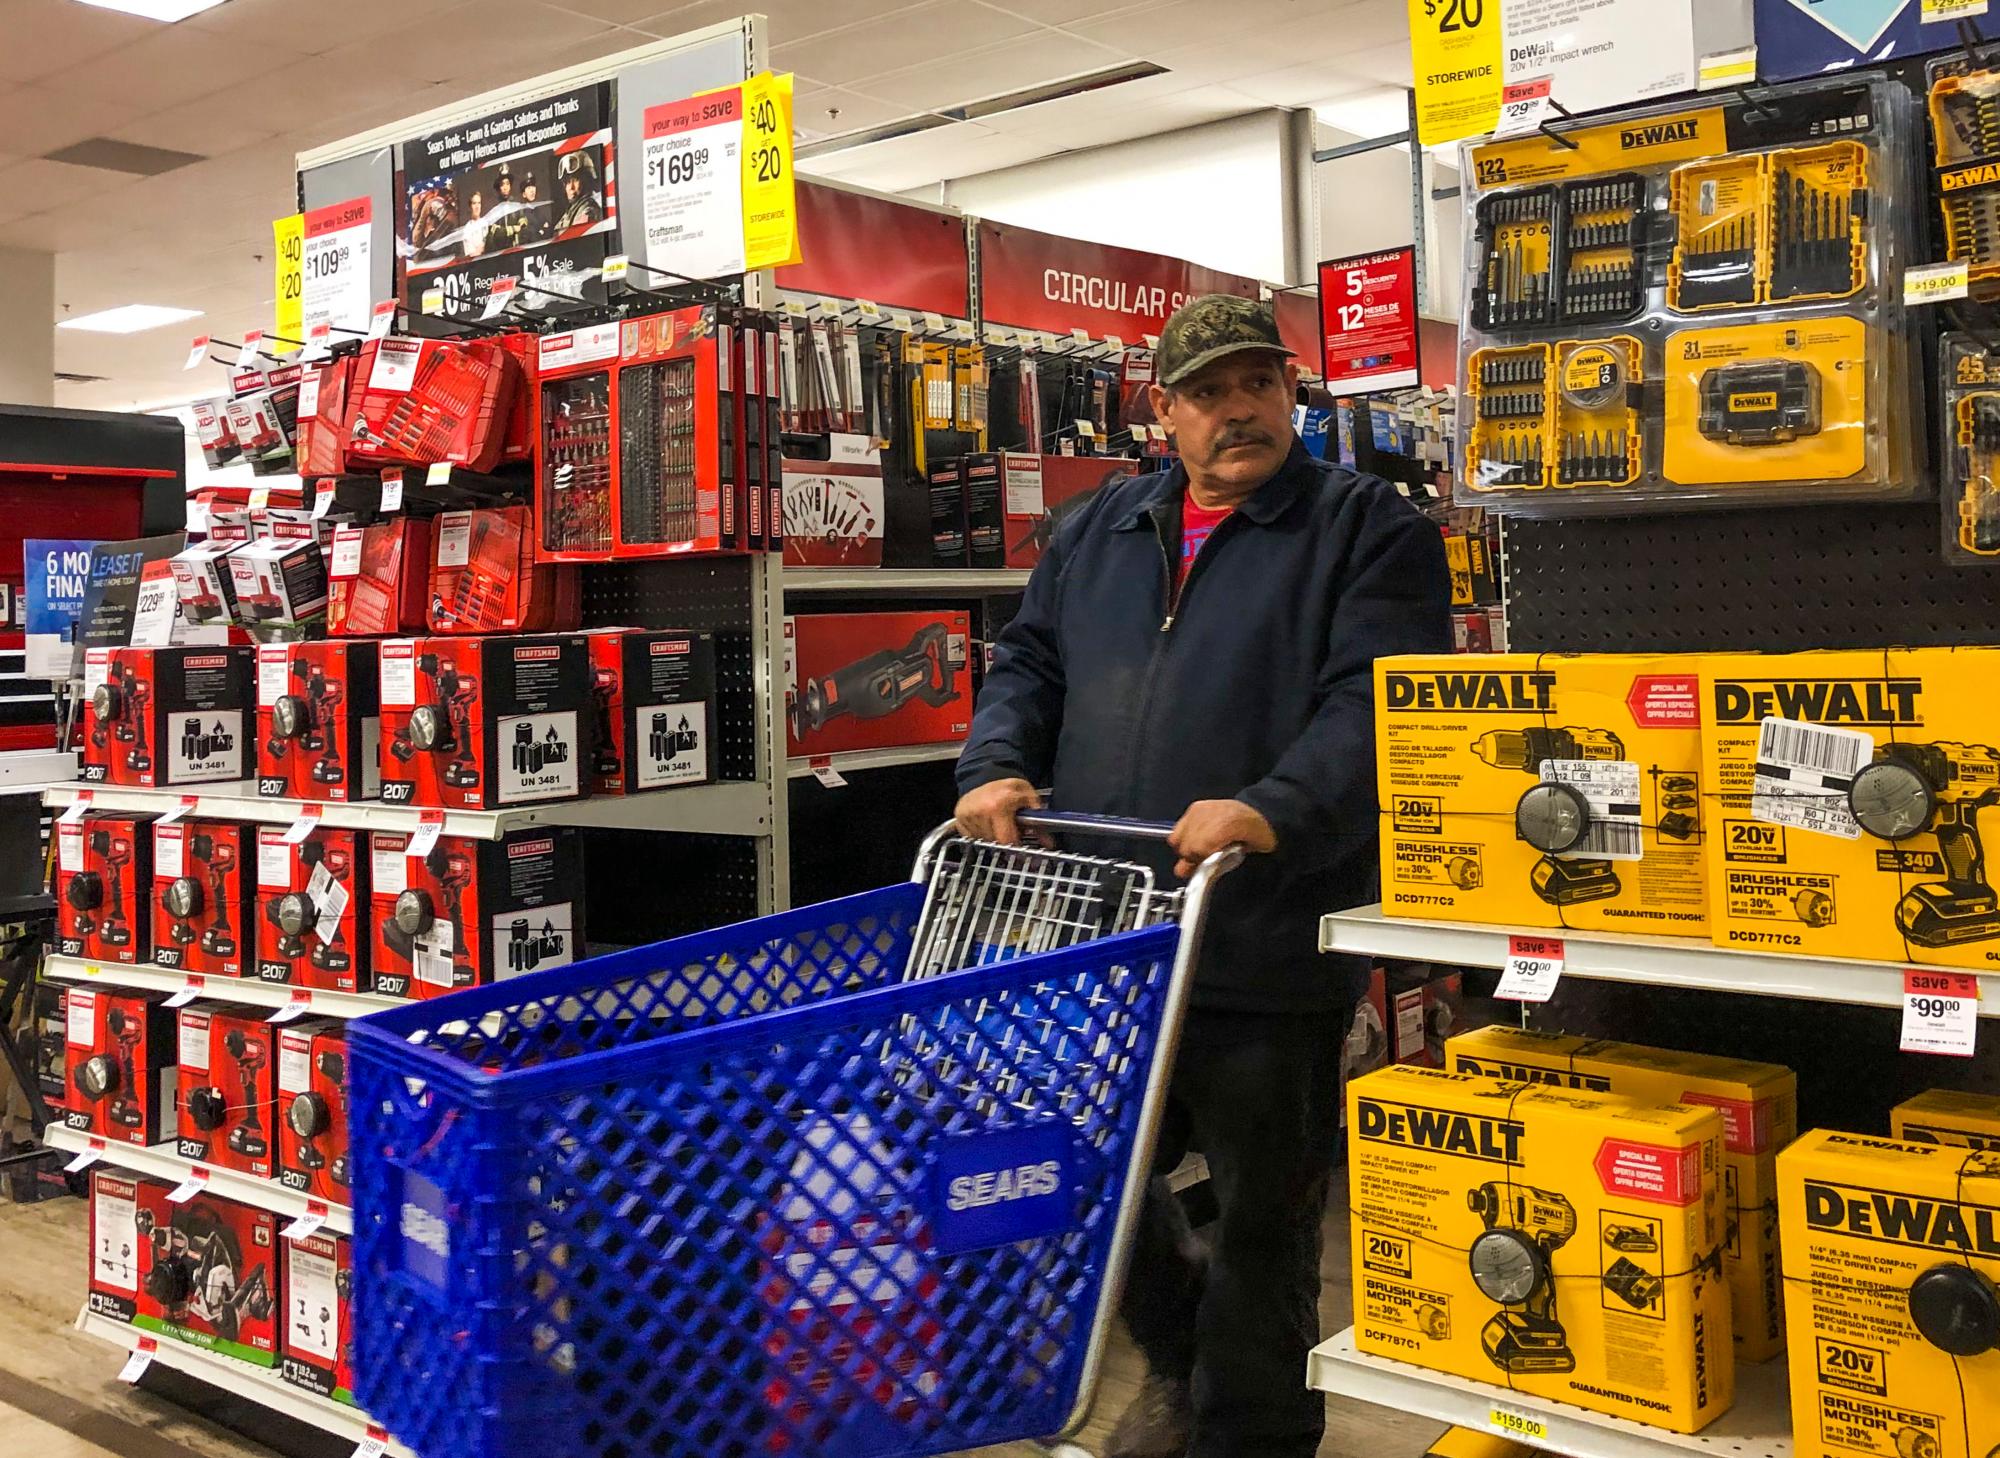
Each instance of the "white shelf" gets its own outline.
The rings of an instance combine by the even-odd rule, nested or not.
[[[46,1145],[73,1154],[81,1154],[102,1143],[101,1164],[178,1183],[197,1170],[207,1170],[207,1190],[219,1196],[291,1219],[308,1214],[308,1197],[271,1180],[263,1180],[178,1155],[171,1144],[146,1147],[123,1144],[52,1124],[43,1132]],[[344,1236],[352,1234],[352,1212],[347,1206],[326,1204],[324,1230]]]
[[[1472,967],[1504,968],[1512,935],[1561,938],[1565,946],[1564,976],[1649,985],[1680,987],[1892,1008],[1902,1007],[1904,968],[1899,964],[1789,955],[1717,947],[1700,939],[1569,931],[1385,917],[1379,905],[1325,915],[1320,925],[1321,951],[1363,954]],[[2000,1016],[2000,972],[1981,973],[1983,1016]]]
[[[1492,1431],[1495,1407],[1540,1421],[1544,1430],[1540,1436],[1509,1430],[1518,1440],[1574,1458],[1678,1458],[1695,1453],[1741,1458],[1791,1458],[1793,1447],[1785,1358],[1736,1366],[1736,1399],[1732,1408],[1695,1435],[1679,1434],[1566,1404],[1356,1351],[1351,1327],[1310,1352],[1307,1381],[1311,1388],[1481,1431]]]
[[[370,994],[349,993],[261,982],[255,978],[202,977],[199,995],[205,999],[247,1006],[279,1008],[289,1006],[297,993],[305,996],[305,1015],[353,1018],[408,1005],[408,999]],[[145,964],[131,965],[52,955],[43,958],[43,975],[69,981],[124,988],[178,992],[186,989],[192,973]]]
[[[0,794],[24,794],[55,784],[74,780],[78,769],[76,752],[45,749],[0,752]]]
[[[859,771],[894,766],[956,759],[964,747],[962,740],[952,742],[844,752],[822,757],[793,757],[788,762],[788,774],[791,779],[809,778],[815,774],[815,759],[828,759],[832,769],[844,775]]]
[[[763,784],[733,782],[488,811],[446,810],[442,835],[494,840],[515,829],[539,825],[604,827],[758,836],[770,834],[773,820],[769,795]],[[93,809],[144,813],[174,808],[186,794],[198,797],[194,815],[265,824],[291,824],[308,802],[257,796],[254,781],[155,789],[75,783],[49,786],[44,792],[45,804],[65,808],[88,790]],[[408,832],[418,823],[424,808],[365,801],[319,805],[322,823],[329,827]]]
[[[364,1413],[284,1381],[275,1370],[268,1370],[162,1335],[158,1336],[89,1312],[86,1307],[75,1321],[76,1330],[129,1352],[139,1349],[143,1340],[154,1343],[151,1360],[357,1445],[372,1435],[370,1419]],[[409,1449],[390,1441],[385,1451],[400,1458],[416,1458]]]
[[[974,595],[1023,591],[1031,574],[1030,569],[951,568],[937,569],[881,568],[785,568],[781,582],[786,593],[833,592],[880,596],[911,594],[930,596],[955,594]]]

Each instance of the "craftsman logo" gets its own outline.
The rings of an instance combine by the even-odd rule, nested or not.
[[[1988,163],[1956,171],[1944,172],[1939,175],[1940,190],[1947,194],[1966,189],[2000,183],[2000,163]]]
[[[1489,1162],[1518,1163],[1525,1126],[1518,1121],[1477,1117],[1461,1113],[1361,1099],[1358,1103],[1359,1131],[1363,1140],[1431,1150]]]
[[[1810,723],[1903,727],[1921,725],[1916,704],[1923,684],[1916,679],[1841,680],[1819,679],[1811,680],[1747,680],[1717,681],[1713,688],[1717,723],[1750,723],[1773,717]]]
[[[547,661],[560,657],[561,648],[555,645],[518,647],[512,651],[515,662]]]
[[[1461,1053],[1456,1055],[1451,1071],[1512,1082],[1536,1083],[1609,1092],[1612,1086],[1608,1078],[1566,1069],[1543,1067],[1488,1058],[1476,1058]]]
[[[1775,392],[1760,392],[1730,395],[1728,407],[1732,412],[1759,412],[1775,410],[1778,405],[1778,398]]]
[[[227,655],[203,655],[190,657],[184,660],[184,667],[188,670],[226,667],[231,662]]]
[[[649,651],[652,656],[676,656],[686,654],[692,645],[687,639],[657,641],[650,645]]]
[[[1647,149],[1672,143],[1697,140],[1701,126],[1696,118],[1687,118],[1646,126],[1623,129],[1620,134],[1620,149],[1627,151]]]
[[[938,1251],[952,1253],[981,1249],[1057,1234],[1074,1228],[1081,1219],[1073,1168],[1074,1134],[1066,1124],[1042,1124],[1020,1129],[947,1138],[939,1143],[930,1174],[932,1213]]]
[[[1822,1385],[1843,1387],[1880,1396],[1886,1394],[1886,1357],[1883,1350],[1817,1337],[1817,1378]]]
[[[509,859],[517,859],[530,856],[552,853],[555,845],[554,840],[545,838],[509,844],[508,853]]]
[[[1392,710],[1452,710],[1468,712],[1545,713],[1553,709],[1554,673],[1531,672],[1510,674],[1486,673],[1385,674],[1384,683],[1387,707]]]
[[[1805,1187],[1806,1218],[1809,1228],[1836,1232],[1858,1239],[1986,1257],[2000,1257],[2000,1212],[1992,1208],[1808,1181]]]

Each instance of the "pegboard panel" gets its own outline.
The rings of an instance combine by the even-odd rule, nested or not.
[[[619,829],[596,829],[584,837],[585,865],[588,886],[586,938],[589,945],[637,945],[758,917],[758,841],[751,837],[669,834]]]
[[[583,569],[583,623],[585,627],[623,626],[711,631],[717,635],[718,729],[717,772],[722,780],[755,781],[757,728],[751,626],[753,612],[760,608],[750,558],[738,556],[587,564]]]
[[[1564,521],[1509,518],[1505,524],[1509,646],[1518,651],[1765,651],[2000,643],[2000,571],[1956,569],[1942,561],[1938,505],[1832,505]]]

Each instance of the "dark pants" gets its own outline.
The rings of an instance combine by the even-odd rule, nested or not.
[[[1313,1458],[1325,1426],[1322,1395],[1305,1387],[1308,1351],[1319,1341],[1320,1233],[1338,1135],[1339,1067],[1348,1014],[1268,1015],[1194,1012],[1184,1026],[1122,1307],[1126,1323],[1155,1374],[1190,1380],[1196,1418],[1190,1458]],[[1209,1248],[1196,1238],[1164,1178],[1192,1148],[1205,1154],[1220,1212]]]

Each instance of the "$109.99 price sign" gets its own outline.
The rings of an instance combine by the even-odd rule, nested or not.
[[[644,112],[643,199],[647,264],[682,277],[708,279],[799,262],[792,160],[792,77],[765,74],[735,86],[648,109]]]

